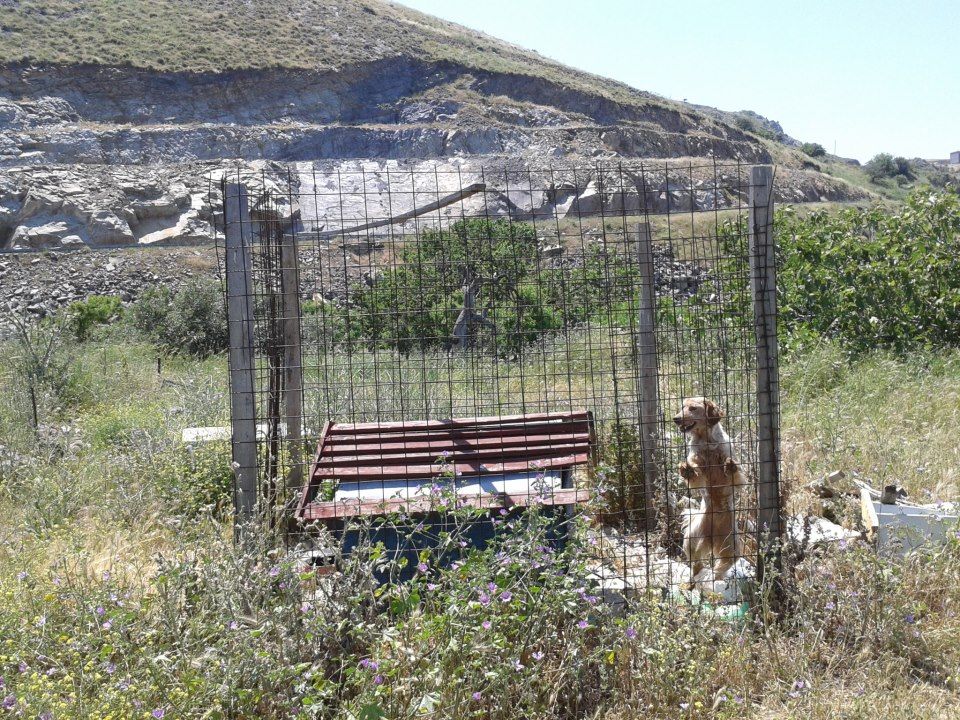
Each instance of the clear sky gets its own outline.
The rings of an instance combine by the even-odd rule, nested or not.
[[[657,0],[401,0],[404,4],[540,52],[560,62],[671,98],[715,106],[727,110],[750,109],[780,122],[788,134],[801,140],[818,142],[844,156],[866,160],[881,151],[909,157],[944,158],[960,147],[960,0]]]

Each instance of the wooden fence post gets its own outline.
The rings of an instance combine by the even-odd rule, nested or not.
[[[254,515],[257,505],[257,439],[253,352],[254,334],[251,247],[251,230],[247,191],[243,185],[235,183],[223,183],[225,242],[225,265],[229,346],[229,369],[232,435],[232,456],[236,480],[234,498],[235,517],[239,527]]]
[[[639,263],[641,279],[640,303],[638,317],[638,364],[640,407],[639,423],[644,480],[645,526],[648,531],[654,528],[657,516],[656,499],[656,490],[658,483],[658,472],[656,455],[660,432],[660,409],[658,370],[658,357],[656,331],[656,307],[657,301],[651,230],[648,222],[639,225]]]
[[[773,229],[774,208],[773,193],[773,172],[771,166],[756,166],[751,169],[749,201],[750,209],[750,271],[756,345],[757,374],[758,438],[758,518],[761,537],[767,543],[762,552],[760,574],[765,568],[780,571],[779,541],[782,537],[782,515],[780,485],[780,427],[775,244]]]
[[[283,362],[284,412],[289,452],[290,472],[286,480],[287,496],[291,497],[302,486],[304,449],[303,444],[303,387],[302,342],[300,320],[301,311],[299,285],[298,249],[295,229],[292,222],[290,237],[280,236],[280,277]]]

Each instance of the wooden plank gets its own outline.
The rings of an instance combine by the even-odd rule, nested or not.
[[[254,388],[253,340],[254,336],[252,273],[250,245],[251,233],[247,192],[245,186],[235,183],[225,183],[223,188],[225,237],[225,263],[229,349],[228,358],[231,400],[232,452],[236,480],[234,496],[235,515],[238,522],[244,522],[252,516],[257,506],[257,475],[256,418]]]
[[[570,443],[550,446],[512,448],[508,450],[497,447],[478,451],[452,451],[447,460],[450,464],[465,463],[480,463],[523,459],[532,464],[539,459],[574,454],[578,452],[586,452],[590,449],[586,443]],[[434,464],[438,458],[437,453],[423,452],[409,452],[402,454],[386,454],[346,455],[334,457],[325,454],[317,464],[318,469],[346,467],[376,467],[413,466],[425,464]]]
[[[588,420],[588,413],[584,411],[576,412],[561,412],[505,416],[493,416],[442,420],[351,423],[337,423],[331,429],[331,434],[342,434],[365,430],[384,432],[403,432],[407,430],[469,428],[485,426],[508,427],[519,424],[526,425],[536,422],[551,421],[561,425],[560,421],[581,421]]]
[[[437,430],[413,431],[405,433],[390,432],[381,434],[373,433],[344,434],[335,432],[336,426],[331,429],[329,442],[331,447],[337,447],[343,444],[362,443],[382,444],[401,442],[407,443],[445,441],[462,443],[487,439],[496,440],[513,441],[529,437],[548,435],[554,437],[562,437],[571,433],[584,434],[589,432],[589,426],[587,422],[498,428],[493,427],[472,429],[468,428],[445,431]]]
[[[433,497],[418,496],[407,498],[393,498],[372,501],[363,500],[312,502],[304,508],[301,516],[304,521],[319,520],[386,514],[396,512],[418,513],[435,512],[449,512],[450,508],[441,504],[440,499]],[[482,509],[492,509],[518,507],[526,507],[537,504],[546,506],[571,505],[587,502],[590,498],[590,491],[583,489],[553,490],[541,496],[536,493],[520,494],[503,494],[497,493],[478,495],[466,495],[457,497],[461,506]]]
[[[301,312],[299,286],[299,273],[296,234],[292,232],[279,238],[281,320],[283,385],[283,411],[287,429],[287,445],[291,469],[286,480],[288,497],[297,491],[303,484],[304,470],[303,466],[305,451],[302,437],[303,427],[303,380],[301,330],[300,322]]]
[[[374,480],[389,479],[426,478],[436,476],[441,472],[441,465],[434,463],[418,465],[407,465],[396,468],[388,467],[353,467],[324,469],[321,465],[316,468],[313,480],[324,479],[356,479],[361,478]],[[584,464],[589,460],[589,453],[578,453],[531,461],[494,462],[488,463],[451,463],[444,468],[467,475],[473,475],[520,471],[530,471]]]
[[[571,443],[578,443],[589,447],[591,439],[588,432],[510,436],[504,437],[497,436],[450,438],[437,438],[428,440],[405,442],[394,439],[384,442],[348,442],[346,437],[335,443],[329,443],[324,453],[325,458],[346,455],[378,454],[382,456],[413,452],[434,452],[434,459],[444,451],[463,453],[482,450],[489,447],[502,448],[533,448]]]
[[[325,443],[328,430],[332,424],[330,421],[326,421],[320,435],[317,445],[317,450],[306,481],[302,485],[299,502],[296,513],[296,517],[301,517],[304,508],[313,497],[317,489],[317,487],[313,481],[316,466],[324,452]]]
[[[641,446],[645,503],[644,520],[648,531],[654,528],[657,516],[656,491],[658,484],[658,466],[656,460],[657,447],[660,434],[660,413],[658,352],[656,332],[656,315],[657,299],[651,229],[649,223],[642,223],[639,228],[639,262],[641,285],[637,343],[640,402],[639,434]]]
[[[860,502],[861,518],[865,531],[867,541],[871,543],[875,543],[879,532],[879,519],[877,515],[872,496],[868,488],[860,488]]]
[[[758,515],[759,529],[767,544],[763,554],[764,563],[775,563],[778,573],[780,568],[779,541],[782,537],[782,518],[780,484],[780,426],[776,286],[776,261],[773,231],[773,169],[769,166],[751,167],[749,200],[750,204],[750,265],[757,366]]]

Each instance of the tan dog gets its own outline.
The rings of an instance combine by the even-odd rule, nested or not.
[[[684,520],[684,551],[691,566],[691,581],[701,583],[711,580],[722,580],[737,559],[744,554],[743,540],[737,528],[735,513],[735,489],[746,484],[746,480],[733,456],[732,442],[720,423],[724,414],[714,402],[702,397],[684,399],[682,409],[673,419],[678,428],[685,434],[688,452],[686,461],[680,463],[679,471],[691,489],[702,492],[702,502],[687,511]],[[712,579],[701,575],[708,566],[712,569]]]

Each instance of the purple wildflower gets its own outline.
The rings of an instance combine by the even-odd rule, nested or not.
[[[18,664],[18,669],[20,673],[25,673],[27,672],[29,668],[28,664],[24,661],[20,661],[19,666]]]
[[[102,578],[104,582],[109,582],[111,578],[111,573],[108,571],[104,571],[102,574]]]
[[[431,591],[435,591],[438,586],[437,584],[433,583],[428,583],[427,585],[427,589]]]
[[[29,576],[27,572],[25,571],[20,571],[22,572],[18,573],[17,578],[19,581],[23,581],[27,579]]]
[[[157,708],[152,711],[151,715],[158,720],[164,717],[165,713],[164,708],[160,707],[162,708]]]
[[[116,670],[116,667],[114,663],[110,662],[108,662],[105,666],[105,671],[109,674],[114,674]]]
[[[46,710],[41,712],[38,716],[38,720],[53,720],[53,716],[52,711]]]
[[[637,636],[637,630],[631,626],[626,629],[625,633],[626,637],[630,640],[634,640]]]
[[[231,621],[228,626],[230,630],[237,630],[239,627],[238,623],[235,621]]]
[[[429,569],[428,565],[426,563],[422,562],[417,565],[417,570],[421,573],[426,573]]]
[[[492,626],[492,622],[488,620],[484,621],[483,620],[482,626],[484,630],[490,630]]]
[[[5,697],[2,702],[2,708],[9,710],[13,709],[16,705],[17,700],[14,695],[10,694]]]
[[[374,677],[373,681],[375,685],[382,685],[385,681],[383,676],[379,674],[378,674]]]
[[[488,591],[492,594],[496,592],[497,588],[497,585],[493,582],[489,582],[487,586]]]
[[[501,593],[500,598],[501,601],[507,603],[505,602],[509,602],[512,598],[512,593],[509,591],[505,591]]]
[[[109,620],[107,620],[102,623],[102,626],[101,626],[103,630],[110,630],[112,626],[112,622]]]
[[[513,664],[514,670],[518,671],[522,670],[525,666],[517,659],[518,660],[514,660]]]
[[[581,620],[577,623],[577,627],[581,629],[586,629],[589,625],[588,621],[584,619],[585,620]]]
[[[679,704],[679,708],[684,711],[688,709],[689,707],[689,703],[684,702]]]
[[[102,616],[105,614],[105,610],[102,606],[98,606],[95,610],[95,612],[98,616]]]
[[[2,676],[0,676],[0,689],[3,689],[5,686],[5,682]]]
[[[272,566],[269,570],[269,575],[270,577],[274,577],[278,576],[280,572],[280,568],[277,566]]]
[[[836,607],[835,603],[832,601],[828,601],[824,606],[825,610],[831,611],[835,609]]]
[[[483,695],[479,691],[475,691],[472,695],[473,700],[478,702],[482,700]]]
[[[359,662],[360,667],[364,669],[368,669],[374,671],[378,670],[379,666],[377,662],[372,660],[368,658],[364,658]]]
[[[910,613],[904,617],[904,622],[908,623],[906,624],[911,624],[915,623],[915,618],[914,614]]]
[[[544,653],[540,651],[535,651],[532,655],[533,659],[539,661],[543,659],[544,657]]]
[[[478,599],[481,605],[486,606],[490,604],[490,596],[485,593],[481,593]]]

